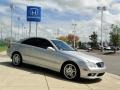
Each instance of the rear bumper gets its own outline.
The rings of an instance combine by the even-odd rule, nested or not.
[[[82,69],[80,71],[80,77],[82,78],[91,79],[95,79],[100,78],[105,74],[106,68],[104,67],[105,68],[100,68],[92,70],[88,70]]]

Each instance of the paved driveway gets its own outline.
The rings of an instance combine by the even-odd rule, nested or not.
[[[120,90],[120,77],[118,76],[106,73],[103,77],[101,81],[101,79],[97,80],[85,80],[83,79],[79,81],[69,81],[65,79],[62,78],[59,73],[54,72],[49,70],[38,67],[33,66],[25,64],[23,66],[19,67],[15,67],[11,65],[11,62],[9,58],[5,56],[0,56],[0,90],[112,90]]]

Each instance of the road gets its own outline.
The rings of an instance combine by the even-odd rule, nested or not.
[[[120,54],[116,53],[118,54],[114,54],[104,55],[100,53],[88,52],[87,52],[84,50],[80,50],[81,52],[91,55],[95,56],[102,59],[105,63],[107,68],[107,72],[118,75],[120,76]]]

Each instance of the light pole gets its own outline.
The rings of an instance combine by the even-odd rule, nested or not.
[[[20,24],[19,26],[20,22],[20,17],[17,18],[18,22],[18,41],[20,38]]]
[[[31,20],[29,23],[29,38],[31,34]]]
[[[13,11],[13,4],[11,2],[10,6],[11,12],[11,37],[10,42],[12,42],[12,30],[13,32],[12,28],[12,24],[14,23],[12,23]]]
[[[96,8],[98,9],[96,10],[100,10],[101,12],[101,52],[103,52],[103,12],[106,11],[106,7],[105,6],[101,6]]]
[[[56,38],[59,37],[60,31],[59,27],[57,30],[56,37]]]
[[[25,33],[25,37],[28,37],[27,27],[24,27]]]
[[[22,22],[22,35],[21,35],[23,39],[24,37],[24,24]]]
[[[74,28],[73,32],[74,36],[73,39],[74,37],[74,42],[73,40],[74,43],[73,44],[74,50],[76,45],[75,37],[76,29],[75,31],[77,24],[72,24],[72,25]]]
[[[3,29],[2,22],[1,24],[1,41],[3,38],[2,37]]]

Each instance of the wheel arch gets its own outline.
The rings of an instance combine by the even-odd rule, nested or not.
[[[11,58],[12,58],[14,54],[18,54],[22,57],[20,52],[18,51],[14,51],[13,53],[12,51]]]

